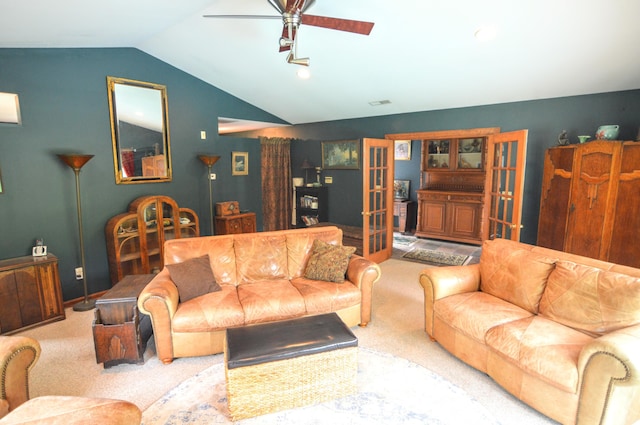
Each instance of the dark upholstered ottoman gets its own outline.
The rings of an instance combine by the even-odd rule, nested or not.
[[[225,355],[225,365],[228,405],[231,416],[234,421],[264,414],[318,403],[356,393],[357,361],[357,338],[335,313],[277,322],[228,329],[226,334]]]

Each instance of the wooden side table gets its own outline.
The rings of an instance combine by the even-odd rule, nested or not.
[[[413,206],[414,202],[407,200],[394,200],[394,217],[398,217],[398,227],[394,227],[394,231],[400,232],[404,234],[410,232],[410,226],[413,219],[414,210]]]
[[[126,276],[96,301],[95,318],[93,326],[94,343],[97,363],[104,363],[104,368],[123,363],[133,363],[140,364],[144,363],[143,355],[146,348],[146,344],[152,333],[152,327],[150,317],[139,313],[137,306],[137,299],[141,291],[151,280],[156,275],[150,274],[143,275],[130,275]]]
[[[251,233],[256,232],[256,214],[252,212],[244,213],[222,216],[215,216],[215,234],[218,235],[232,234]]]

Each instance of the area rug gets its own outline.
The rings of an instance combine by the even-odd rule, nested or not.
[[[408,259],[421,262],[432,265],[441,266],[464,265],[468,263],[471,257],[467,255],[461,255],[426,249],[416,248],[402,255],[402,257]]]
[[[404,246],[408,246],[416,242],[418,238],[411,236],[405,236],[397,234],[394,234],[393,239],[393,244],[396,245]]]
[[[485,407],[471,398],[465,391],[423,367],[404,359],[359,347],[358,362],[358,394],[315,405],[274,413],[240,421],[235,423],[248,425],[277,424],[332,424],[374,425],[379,424],[443,424],[470,424],[479,425],[499,423]],[[224,373],[224,365],[220,363],[209,368],[184,382],[169,392],[143,412],[142,425],[191,425],[232,424],[228,414]]]

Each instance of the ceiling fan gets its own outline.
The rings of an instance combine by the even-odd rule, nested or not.
[[[296,36],[300,25],[307,25],[342,31],[350,32],[365,35],[369,35],[375,23],[305,14],[306,10],[314,4],[316,0],[267,0],[278,12],[281,16],[263,15],[202,15],[207,18],[226,18],[249,19],[282,19],[283,23],[283,29],[281,37],[279,41],[280,47],[279,52],[289,51],[287,58],[288,63],[306,66],[309,66],[310,58],[296,58]]]

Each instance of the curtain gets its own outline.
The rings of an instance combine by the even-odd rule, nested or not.
[[[261,167],[263,214],[263,227],[264,231],[289,229],[292,212],[292,189],[290,147],[290,139],[276,138],[261,138]]]

